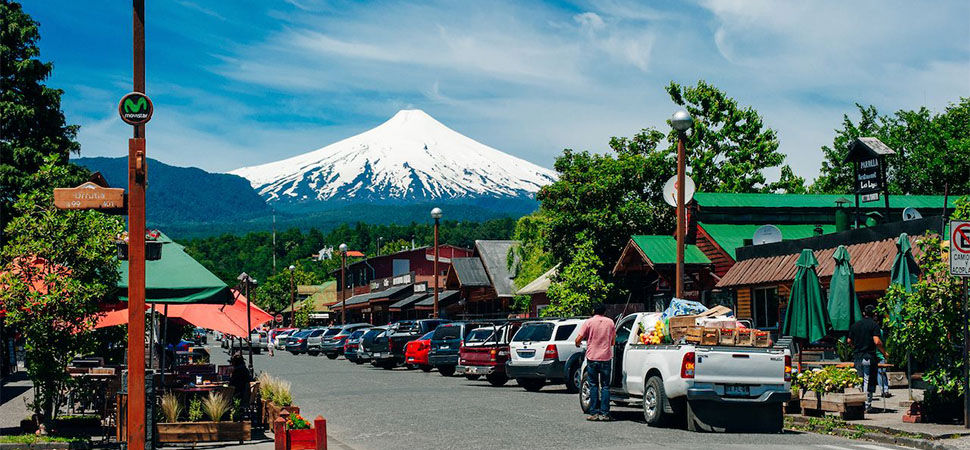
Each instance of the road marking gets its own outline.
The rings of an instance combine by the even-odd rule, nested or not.
[[[862,448],[864,448],[872,450],[891,450],[891,447],[887,447],[883,446],[867,444],[854,444],[854,446]]]
[[[819,444],[818,446],[820,447],[838,450],[852,450],[848,447],[844,447],[840,446],[832,445]]]

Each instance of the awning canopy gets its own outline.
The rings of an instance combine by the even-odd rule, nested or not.
[[[247,307],[249,311],[249,322],[253,330],[274,318],[256,305],[250,305],[246,297],[232,290],[236,300],[230,304],[173,304],[168,306],[167,317],[171,319],[180,319],[198,327],[217,331],[237,337],[247,337]],[[110,311],[100,317],[94,328],[101,328],[118,325],[127,324],[129,311],[127,308]]]
[[[439,307],[456,302],[460,299],[459,291],[455,290],[447,290],[439,293],[438,298]],[[434,296],[432,292],[427,298],[416,303],[415,304],[415,309],[433,309],[434,305]]]
[[[185,252],[183,246],[174,242],[164,234],[157,239],[162,242],[162,257],[158,260],[146,261],[146,303],[169,304],[184,304],[203,303],[226,304],[233,300],[228,286]],[[121,261],[117,293],[119,301],[127,301],[128,275],[128,261]]]
[[[429,296],[429,294],[425,292],[417,293],[403,299],[390,305],[388,308],[391,311],[400,311],[405,308],[410,306],[419,301]]]
[[[549,287],[550,287],[552,278],[556,276],[558,272],[559,265],[558,264],[551,269],[535,279],[519,290],[517,291],[517,295],[533,295],[547,292]]]

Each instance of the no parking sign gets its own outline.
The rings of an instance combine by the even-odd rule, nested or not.
[[[951,277],[952,276],[970,277],[970,222],[964,221],[950,221],[950,240],[949,263]]]

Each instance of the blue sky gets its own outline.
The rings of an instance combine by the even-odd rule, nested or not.
[[[834,1],[803,2],[743,0],[731,1],[645,2],[615,0],[568,2],[400,2],[147,0],[147,87],[157,109],[148,130],[150,156],[171,164],[223,171],[304,153],[378,125],[402,108],[420,108],[464,135],[549,168],[563,148],[604,151],[610,136],[629,136],[645,126],[662,126],[676,108],[662,89],[671,79],[688,85],[702,78],[757,109],[778,133],[788,163],[809,180],[818,173],[822,145],[829,144],[844,112],[854,112],[854,103],[873,104],[883,112],[927,106],[936,111],[970,93],[970,2]],[[117,100],[131,89],[131,2],[79,2],[75,0],[34,0],[23,6],[41,25],[41,57],[56,64],[49,85],[66,90],[62,105],[70,122],[81,125],[82,156],[125,156],[130,129],[116,115]]]

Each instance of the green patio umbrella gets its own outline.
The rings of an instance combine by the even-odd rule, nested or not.
[[[157,239],[163,243],[161,260],[146,261],[146,303],[169,304],[214,303],[228,304],[232,302],[233,298],[227,285],[184,251],[183,247],[163,234]],[[122,301],[127,301],[128,272],[128,260],[123,260],[119,269],[118,298]]]
[[[796,263],[797,271],[791,291],[782,334],[813,342],[825,337],[830,327],[829,316],[822,298],[821,287],[815,269],[818,263],[811,249],[803,249]]]
[[[850,255],[845,245],[840,245],[833,254],[835,265],[828,292],[828,311],[833,331],[848,331],[851,325],[862,318],[861,310],[855,290],[854,283],[854,271],[850,261]]]
[[[891,272],[890,284],[898,284],[907,292],[913,292],[913,287],[918,281],[919,268],[914,258],[909,238],[906,233],[902,233],[897,240],[896,244],[897,248],[897,253],[894,260]],[[895,321],[899,320],[899,316],[902,306],[900,303],[895,303],[890,310],[890,320]]]

